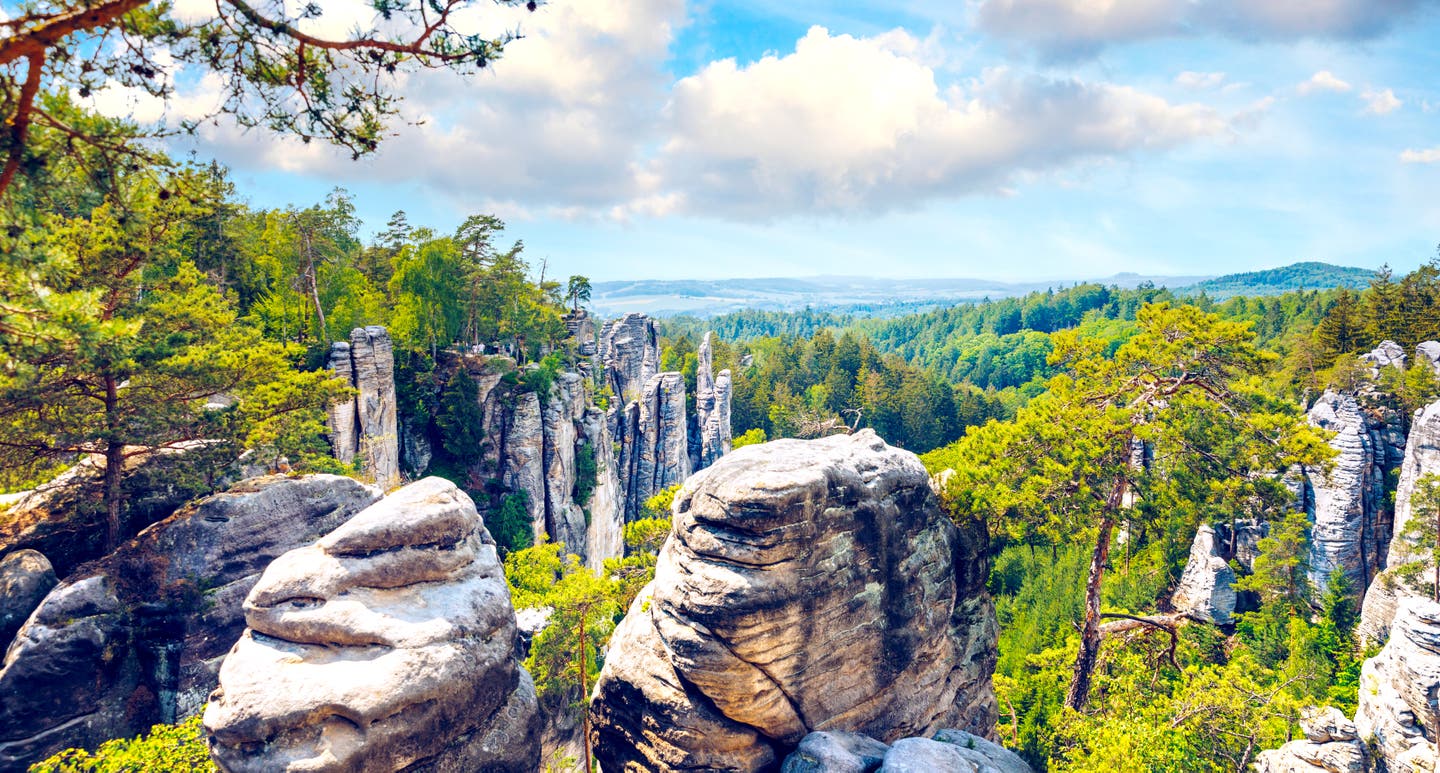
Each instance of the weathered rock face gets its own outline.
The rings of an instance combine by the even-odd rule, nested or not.
[[[1401,600],[1387,643],[1377,656],[1366,661],[1361,672],[1358,707],[1355,724],[1361,737],[1371,744],[1373,752],[1384,759],[1390,773],[1433,771],[1437,764],[1436,738],[1440,730],[1440,714],[1435,699],[1440,692],[1440,604],[1419,597],[1407,597]]]
[[[79,565],[105,555],[105,506],[102,499],[103,460],[97,456],[87,458],[51,481],[29,491],[0,496],[0,553],[29,548],[41,552],[51,563],[58,577],[65,577]],[[210,464],[202,456],[214,461],[216,451],[201,442],[179,448],[132,456],[125,462],[126,476],[122,483],[121,516],[124,538],[128,538],[148,526],[168,516],[191,499],[214,491],[203,477],[185,472],[191,465]],[[226,469],[214,485],[223,486],[234,470]],[[211,466],[223,469],[233,456]]]
[[[337,460],[347,464],[353,462],[359,443],[358,410],[355,396],[347,400],[331,406],[328,412],[328,422],[333,453]],[[331,344],[328,366],[333,373],[347,383],[353,386],[355,382],[355,364],[352,358],[350,342],[346,341],[336,341]]]
[[[605,559],[622,556],[624,548],[623,537],[624,516],[622,500],[623,495],[618,478],[614,447],[605,413],[592,407],[585,411],[582,433],[586,444],[593,450],[596,467],[596,485],[587,504],[590,514],[587,538],[587,551],[588,565],[593,569],[601,568]]]
[[[546,518],[545,444],[543,418],[538,396],[533,391],[517,394],[505,418],[505,428],[502,442],[501,479],[510,492],[523,492],[530,514],[533,534],[537,537],[547,533]]]
[[[0,653],[7,647],[20,627],[42,601],[58,581],[51,565],[44,555],[34,550],[22,549],[5,555],[0,561]]]
[[[595,356],[598,350],[595,324],[588,311],[582,309],[566,315],[564,320],[568,333],[576,342],[576,351],[579,356],[587,358]]]
[[[983,534],[960,532],[940,510],[923,467],[913,454],[887,446],[871,431],[810,441],[783,440],[737,450],[687,481],[674,502],[672,535],[661,551],[655,580],[643,590],[614,634],[591,704],[596,752],[606,770],[673,769],[759,770],[775,764],[811,731],[850,731],[887,741],[956,726],[985,736],[993,732],[996,705],[989,681],[996,658],[995,617],[987,593]]]
[[[1217,544],[1215,529],[1203,523],[1197,531],[1184,572],[1172,598],[1172,604],[1177,611],[1185,612],[1198,619],[1222,625],[1230,625],[1236,605],[1236,595],[1233,588],[1235,574],[1224,557],[1224,547]]]
[[[1332,706],[1314,711],[1301,719],[1301,728],[1306,738],[1287,743],[1278,749],[1260,752],[1254,765],[1257,773],[1362,773],[1369,770],[1366,748],[1360,740],[1355,724]]]
[[[655,375],[646,383],[640,401],[628,404],[619,416],[616,437],[621,446],[618,475],[623,493],[624,513],[627,522],[636,518],[641,512],[645,501],[666,488],[684,480],[691,475],[687,427],[684,380],[680,373],[666,372]]]
[[[545,531],[555,541],[565,545],[583,558],[587,552],[587,527],[584,510],[573,499],[577,478],[576,456],[581,427],[585,414],[586,393],[580,375],[566,371],[557,377],[551,394],[543,409],[544,499],[546,516]]]
[[[136,735],[158,722],[170,722],[196,713],[215,684],[220,660],[244,627],[240,604],[270,560],[335,528],[379,497],[378,490],[344,477],[321,475],[295,479],[276,476],[252,480],[189,506],[153,526],[105,558],[80,567],[48,595],[18,633],[0,671],[0,771],[21,770],[28,764],[69,746],[92,748],[106,739]]]
[[[206,707],[204,721],[215,760],[225,771],[485,771],[529,773],[539,767],[534,686],[516,662],[515,616],[494,543],[469,498],[448,481],[429,477],[400,490],[356,516],[314,544],[288,552],[270,565],[244,602],[247,629],[226,658],[220,673],[220,686]]]
[[[699,470],[709,466],[731,449],[731,414],[732,388],[730,371],[724,370],[712,378],[713,358],[711,344],[711,333],[707,332],[697,352],[696,425],[698,436],[695,456],[692,460],[692,468]]]
[[[1388,633],[1401,596],[1418,594],[1419,590],[1408,586],[1402,574],[1394,570],[1405,564],[1425,559],[1413,550],[1413,543],[1402,534],[1413,515],[1412,500],[1417,479],[1428,473],[1440,473],[1440,401],[1419,410],[1413,419],[1395,494],[1395,502],[1393,532],[1395,536],[1390,542],[1385,566],[1387,570],[1375,577],[1366,593],[1359,632],[1361,639],[1367,642],[1383,641]]]
[[[330,368],[342,377],[348,377],[358,393],[353,399],[331,408],[329,417],[334,453],[337,459],[347,463],[359,456],[365,473],[385,490],[400,484],[400,463],[398,413],[395,390],[393,349],[391,340],[385,327],[371,326],[352,330],[349,344],[342,342],[331,345]]]
[[[605,372],[606,384],[612,389],[614,406],[621,407],[641,399],[644,387],[659,371],[660,354],[658,333],[654,321],[642,314],[630,313],[620,319],[607,322],[602,329],[599,344],[599,356]]]
[[[1311,539],[1310,580],[1322,594],[1328,586],[1330,573],[1337,568],[1349,575],[1358,597],[1383,565],[1390,534],[1390,516],[1385,507],[1384,475],[1403,460],[1404,434],[1387,416],[1368,413],[1353,396],[1326,391],[1309,412],[1310,422],[1335,434],[1330,443],[1338,453],[1329,476],[1318,470],[1308,474],[1311,493],[1306,502],[1313,522]]]

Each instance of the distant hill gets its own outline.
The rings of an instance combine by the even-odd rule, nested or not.
[[[1341,266],[1318,262],[1300,262],[1291,265],[1265,270],[1226,275],[1202,281],[1177,289],[1181,293],[1197,295],[1203,293],[1216,300],[1236,296],[1266,296],[1303,289],[1310,290],[1344,287],[1363,288],[1377,275],[1375,270],[1349,266]]]

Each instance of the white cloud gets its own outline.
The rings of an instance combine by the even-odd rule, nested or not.
[[[1351,84],[1337,77],[1328,70],[1322,70],[1317,72],[1309,79],[1297,87],[1298,92],[1304,96],[1318,91],[1347,92],[1352,89]]]
[[[1249,41],[1318,38],[1359,39],[1377,36],[1422,6],[1436,4],[1433,0],[1187,0],[980,0],[976,21],[983,31],[1031,45],[1049,56],[1060,58],[1092,55],[1109,44],[1160,37],[1199,34],[1218,34]]]
[[[283,170],[333,181],[416,185],[443,192],[461,209],[495,208],[564,217],[629,218],[681,213],[760,220],[798,214],[875,213],[914,205],[929,198],[972,194],[1001,195],[1018,184],[1075,166],[1170,148],[1252,125],[1268,104],[1229,118],[1202,104],[1176,104],[1127,86],[1041,77],[996,67],[950,86],[937,78],[954,66],[935,31],[923,39],[899,28],[871,37],[852,37],[813,27],[788,55],[771,54],[755,62],[715,61],[677,82],[664,70],[675,28],[685,20],[684,0],[555,0],[523,20],[525,38],[512,44],[490,72],[466,80],[439,72],[418,74],[404,84],[410,112],[422,125],[402,127],[375,155],[357,162],[319,142],[307,145],[219,125],[203,129],[209,150],[235,166]]]
[[[1223,72],[1204,72],[1184,71],[1175,77],[1175,84],[1188,89],[1197,90],[1206,90],[1216,88],[1224,82],[1227,75]]]
[[[1004,68],[991,68],[964,85],[941,90],[931,69],[875,39],[831,34],[814,26],[786,57],[768,56],[744,68],[732,60],[717,61],[675,85],[670,110],[674,131],[655,164],[664,188],[684,191],[687,210],[753,218],[796,212],[878,211],[910,205],[929,196],[998,191],[1020,172],[1050,171],[1083,159],[1112,157],[1149,149],[1165,148],[1227,131],[1227,122],[1211,109],[1197,105],[1177,105],[1127,87],[1023,76]]]
[[[1405,163],[1420,164],[1427,164],[1440,163],[1440,147],[1419,150],[1409,149],[1402,152],[1400,156],[1400,160]]]
[[[1403,102],[1395,96],[1392,89],[1387,88],[1382,90],[1369,89],[1362,93],[1361,97],[1366,103],[1365,112],[1369,114],[1382,115],[1389,114],[1402,106]]]

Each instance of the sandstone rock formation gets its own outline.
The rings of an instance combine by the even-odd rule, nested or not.
[[[50,561],[57,576],[63,578],[83,563],[103,556],[106,550],[105,506],[101,496],[104,463],[101,455],[84,458],[79,463],[52,480],[32,490],[0,496],[0,553],[23,549],[39,550]],[[130,456],[125,463],[126,476],[122,483],[121,514],[123,537],[127,538],[169,515],[186,502],[213,491],[201,476],[183,474],[182,468],[195,462],[194,456],[206,453],[207,443],[195,442],[150,453]],[[222,485],[233,470],[226,470],[216,485]]]
[[[644,502],[667,487],[683,481],[691,475],[687,427],[684,380],[680,373],[664,372],[651,377],[646,383],[639,400],[628,404],[618,416],[616,438],[621,448],[618,464],[618,476],[623,493],[624,517],[627,522],[635,519],[642,511]]]
[[[555,541],[564,544],[579,555],[587,556],[587,528],[585,512],[573,498],[577,480],[576,456],[586,408],[586,392],[579,374],[565,371],[556,378],[551,394],[543,409],[543,437],[545,532]]]
[[[270,560],[333,529],[378,498],[378,490],[344,477],[322,475],[293,479],[277,476],[252,480],[183,508],[100,560],[82,566],[51,591],[18,633],[0,669],[0,771],[23,770],[26,765],[69,746],[92,747],[111,738],[137,735],[159,721],[170,722],[196,713],[214,686],[220,659],[245,627],[239,605]]]
[[[589,358],[595,356],[598,351],[598,344],[596,338],[596,329],[593,319],[587,310],[582,309],[565,315],[564,320],[569,336],[576,341],[576,353],[583,358]]]
[[[338,375],[349,380],[359,393],[351,400],[331,408],[329,417],[334,453],[337,459],[348,463],[359,456],[364,472],[385,490],[400,484],[398,412],[395,391],[393,346],[385,327],[371,326],[352,330],[349,344],[340,341],[332,345],[329,367]]]
[[[630,313],[619,319],[607,322],[602,329],[598,350],[605,373],[605,382],[612,392],[612,406],[621,407],[640,399],[645,386],[659,371],[660,354],[658,333],[654,321],[642,314]]]
[[[0,653],[6,649],[20,627],[42,601],[58,581],[52,566],[43,554],[33,550],[23,549],[6,554],[0,561]]]
[[[996,620],[987,593],[983,535],[958,530],[941,511],[919,459],[867,431],[811,441],[784,440],[739,449],[688,480],[675,499],[673,530],[659,557],[655,580],[643,590],[614,634],[591,704],[596,754],[606,770],[703,769],[750,772],[774,765],[812,730],[859,732],[886,742],[956,726],[983,736],[992,733],[996,708],[989,681],[996,658]]]
[[[516,659],[516,622],[495,545],[469,498],[446,480],[426,477],[371,506],[317,542],[282,555],[268,567],[243,604],[248,627],[221,666],[220,685],[205,709],[204,722],[215,760],[224,771],[343,771],[360,773],[401,771],[530,773],[539,767],[535,689]]]
[[[622,556],[624,550],[623,533],[624,520],[623,501],[614,449],[605,412],[592,406],[586,408],[582,430],[584,441],[594,455],[596,468],[596,484],[586,505],[589,509],[590,517],[586,540],[588,564],[593,570],[601,568],[605,559]]]
[[[1390,773],[1416,773],[1435,770],[1440,761],[1437,755],[1436,739],[1440,733],[1440,713],[1436,701],[1440,691],[1440,605],[1420,597],[1407,597],[1401,600],[1387,643],[1378,655],[1366,661],[1362,667],[1355,725],[1361,738],[1371,745],[1373,753],[1383,758]]]
[[[1393,341],[1385,340],[1372,351],[1360,356],[1360,360],[1370,365],[1372,376],[1378,376],[1382,368],[1393,367],[1404,371],[1407,361],[1407,357],[1403,348]]]
[[[1338,567],[1350,577],[1358,598],[1383,565],[1390,536],[1390,517],[1385,508],[1384,480],[1387,472],[1400,464],[1404,455],[1404,434],[1389,416],[1369,411],[1353,396],[1327,390],[1308,413],[1311,423],[1335,434],[1330,443],[1338,453],[1329,475],[1317,470],[1308,472],[1310,495],[1306,498],[1313,525],[1311,537],[1310,580],[1322,594],[1328,586],[1330,573]]]
[[[1289,742],[1278,749],[1260,752],[1255,763],[1255,770],[1259,773],[1362,773],[1369,769],[1365,746],[1360,740],[1356,725],[1332,706],[1314,711],[1301,719],[1301,729],[1306,738]]]
[[[1412,543],[1402,535],[1413,514],[1412,500],[1417,479],[1428,473],[1440,473],[1440,401],[1418,410],[1413,419],[1395,493],[1393,534],[1386,559],[1386,570],[1373,579],[1364,601],[1359,636],[1366,642],[1383,641],[1388,633],[1400,599],[1406,595],[1417,595],[1419,590],[1408,586],[1403,573],[1395,571],[1410,562],[1423,561],[1424,557],[1414,552]]]
[[[1434,341],[1426,341],[1417,345],[1416,350],[1415,362],[1418,364],[1424,364],[1440,373],[1440,342]]]
[[[1177,611],[1187,613],[1197,619],[1221,625],[1230,625],[1236,606],[1236,594],[1233,588],[1235,574],[1224,557],[1224,547],[1217,544],[1215,530],[1207,524],[1201,524],[1192,545],[1189,558],[1179,583],[1172,597],[1172,604]]]
[[[732,385],[730,370],[723,370],[717,375],[712,376],[713,362],[711,343],[711,333],[707,331],[697,352],[696,391],[696,428],[698,433],[697,452],[692,461],[692,468],[699,470],[709,466],[731,449],[731,420]]]

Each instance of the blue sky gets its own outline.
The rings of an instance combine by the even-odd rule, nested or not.
[[[696,0],[558,0],[514,19],[484,3],[487,24],[520,23],[525,34],[490,73],[464,81],[441,72],[411,75],[406,113],[424,124],[403,126],[376,156],[355,162],[337,153],[215,127],[185,147],[230,164],[241,193],[257,206],[308,205],[338,184],[351,191],[368,228],[375,231],[399,208],[414,222],[448,230],[470,212],[496,212],[551,275],[581,273],[596,279],[745,277],[844,274],[1022,279],[1098,277],[1115,273],[1218,274],[1308,260],[1409,269],[1434,255],[1440,232],[1440,4],[1432,0],[999,0],[823,3]]]

